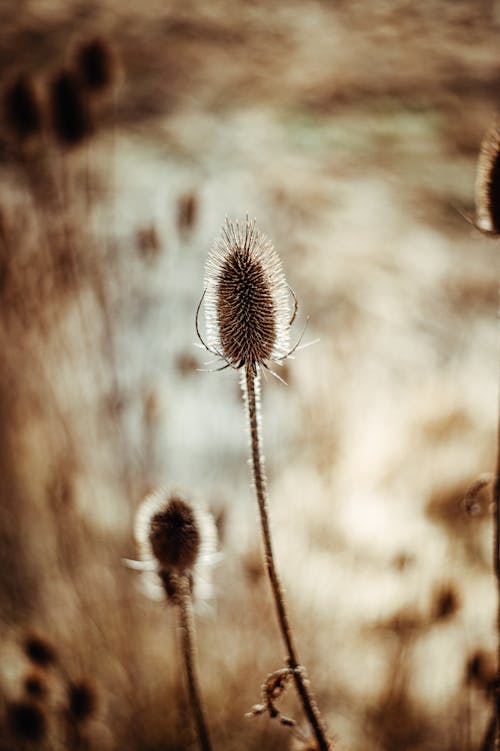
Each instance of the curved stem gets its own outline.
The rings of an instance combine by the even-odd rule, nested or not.
[[[179,606],[182,653],[184,659],[190,706],[192,710],[195,722],[199,745],[201,751],[212,751],[212,747],[202,701],[196,663],[195,632],[193,610],[189,579],[188,574],[181,574],[178,579],[179,595]]]
[[[330,751],[330,745],[316,704],[308,683],[304,668],[300,665],[280,579],[276,566],[273,549],[268,512],[267,491],[264,467],[264,460],[261,450],[261,440],[258,404],[259,376],[251,365],[247,365],[242,383],[245,397],[249,423],[253,477],[259,510],[266,565],[274,600],[279,626],[286,647],[288,665],[293,671],[294,682],[305,712],[317,742],[319,751]]]

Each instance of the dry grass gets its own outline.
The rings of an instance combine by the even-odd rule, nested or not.
[[[341,4],[177,3],[118,4],[106,1],[68,6],[59,2],[3,4],[0,60],[6,85],[19,70],[32,75],[42,100],[54,73],[71,64],[82,41],[97,34],[111,39],[123,66],[116,88],[91,104],[97,133],[78,149],[58,147],[48,126],[39,141],[19,146],[6,124],[1,133],[0,214],[0,340],[4,354],[0,377],[0,675],[2,751],[12,748],[11,703],[28,700],[44,706],[48,749],[67,747],[67,686],[93,679],[97,710],[77,731],[90,749],[177,751],[193,744],[173,626],[163,608],[147,601],[121,558],[133,558],[132,519],[140,498],[160,481],[184,485],[204,498],[218,518],[223,558],[216,572],[216,597],[197,617],[202,682],[216,749],[291,749],[291,733],[262,718],[242,719],[258,699],[261,678],[284,661],[260,559],[236,378],[196,372],[205,358],[191,346],[205,257],[224,216],[255,215],[281,255],[287,276],[310,320],[307,336],[322,341],[287,364],[287,389],[271,379],[264,383],[265,435],[273,529],[294,625],[319,703],[342,748],[381,751],[478,750],[489,719],[488,691],[494,650],[495,587],[491,569],[491,519],[487,497],[480,496],[476,515],[467,514],[462,501],[471,481],[494,466],[497,387],[495,244],[474,234],[454,207],[471,210],[477,150],[498,100],[498,62],[495,52],[500,12],[495,3]],[[34,667],[22,649],[26,634],[34,629],[56,645],[59,667],[43,667],[40,698],[27,688]],[[282,702],[283,713],[300,716],[291,693]]]

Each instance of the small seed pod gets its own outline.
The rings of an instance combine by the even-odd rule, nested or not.
[[[89,110],[78,77],[72,72],[68,70],[63,70],[56,75],[50,86],[50,104],[52,124],[55,136],[61,144],[69,147],[77,145],[90,135],[93,129]]]
[[[205,289],[205,307],[208,347],[234,368],[249,366],[255,370],[258,365],[265,365],[268,361],[285,359],[289,350],[290,306],[290,291],[285,279],[280,260],[271,243],[258,229],[255,222],[246,221],[243,230],[236,221],[226,220],[222,233],[210,253],[207,263],[204,283]]]
[[[478,162],[476,184],[476,211],[475,226],[485,234],[494,235],[500,234],[500,118],[496,118],[494,122],[487,132],[482,142]]]
[[[43,120],[42,110],[39,96],[33,81],[27,74],[20,73],[4,91],[4,110],[7,123],[10,129],[19,142],[23,142],[36,136],[41,132]]]
[[[156,586],[160,585],[164,593],[171,602],[175,601],[177,594],[177,576],[186,573],[190,575],[193,589],[198,587],[200,569],[213,562],[216,546],[216,529],[212,516],[204,509],[198,505],[190,502],[181,494],[177,492],[169,493],[164,490],[158,490],[146,497],[136,513],[135,534],[141,556],[139,567],[148,572],[154,571],[156,575]],[[152,590],[150,580],[147,587]]]
[[[99,92],[111,86],[115,80],[116,74],[116,58],[113,50],[110,44],[105,40],[101,38],[94,38],[82,44],[77,51],[76,56],[76,64],[83,86],[91,92]]]

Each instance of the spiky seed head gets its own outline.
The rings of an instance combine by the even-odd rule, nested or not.
[[[4,93],[4,107],[7,123],[15,137],[20,141],[24,141],[39,134],[42,127],[43,118],[41,105],[39,96],[33,81],[27,74],[21,73],[9,84]]]
[[[50,103],[52,124],[55,135],[61,144],[69,147],[77,145],[90,135],[93,129],[90,114],[79,79],[75,73],[69,70],[62,70],[55,77],[51,83],[50,90]]]
[[[236,222],[227,219],[220,235],[211,251],[206,265],[205,284],[205,306],[208,342],[210,347],[235,368],[247,366],[254,368],[267,362],[284,358],[289,350],[290,297],[281,262],[269,239],[260,232],[255,223],[247,220],[242,227]]]
[[[10,729],[13,735],[20,740],[25,741],[30,741],[34,743],[39,743],[45,738],[47,731],[47,722],[45,714],[39,705],[28,701],[20,700],[22,701],[11,702],[7,708],[7,718]]]
[[[177,596],[177,581],[180,574],[186,573],[190,576],[193,590],[203,588],[203,577],[200,571],[213,562],[217,541],[216,528],[211,514],[198,504],[189,501],[185,495],[179,491],[169,492],[163,488],[155,491],[146,497],[136,513],[135,535],[139,548],[142,562],[141,567],[147,572],[153,572],[156,576],[156,587],[160,586],[169,601],[176,602]],[[145,581],[149,593],[155,596],[155,587],[150,578]]]
[[[476,184],[476,214],[475,225],[486,234],[500,235],[500,120],[498,116],[487,132],[482,142],[478,162]]]

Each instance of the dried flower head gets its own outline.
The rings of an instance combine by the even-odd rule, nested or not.
[[[179,574],[190,573],[193,588],[199,589],[199,583],[204,581],[199,571],[214,561],[217,539],[215,523],[210,513],[200,506],[189,501],[180,493],[159,489],[147,496],[136,513],[135,534],[141,557],[141,561],[137,567],[148,572],[154,572],[156,581],[152,583],[150,578],[145,581],[150,595],[157,596],[159,587],[170,601],[174,601],[177,593],[176,581]],[[208,593],[203,591],[203,582],[201,585],[202,595]]]
[[[20,73],[6,89],[4,95],[4,106],[7,123],[13,133],[20,142],[39,134],[42,128],[42,112],[40,100],[35,86],[31,78],[26,74]]]
[[[258,365],[266,366],[269,361],[284,359],[289,353],[289,330],[291,322],[290,301],[290,290],[285,279],[281,262],[269,239],[260,232],[255,223],[247,219],[242,230],[238,222],[227,220],[208,258],[204,283],[204,291],[208,345],[208,349],[234,368],[249,366],[255,371]]]
[[[116,71],[116,61],[114,51],[108,42],[101,38],[94,38],[82,44],[77,51],[76,58],[76,63],[83,85],[88,89],[92,91],[100,91],[109,87],[114,82]]]
[[[476,227],[486,234],[495,235],[500,234],[500,118],[496,118],[484,137],[482,143],[478,162],[476,184],[476,214],[475,223]]]
[[[7,717],[9,726],[13,735],[20,740],[38,743],[42,741],[46,735],[47,729],[47,722],[46,717],[42,709],[37,704],[26,701],[17,701],[9,704],[7,708]]]

